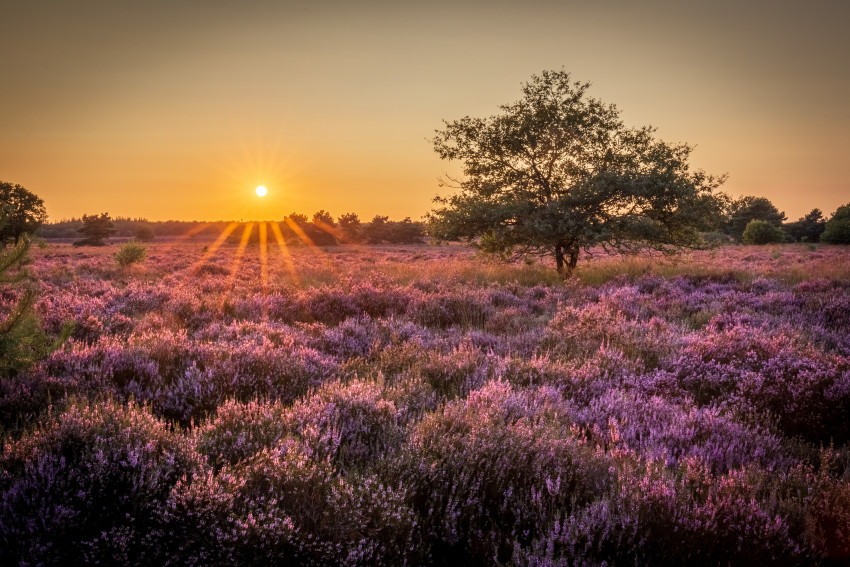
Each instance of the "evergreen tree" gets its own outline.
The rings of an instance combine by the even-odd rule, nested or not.
[[[21,267],[26,263],[27,255],[31,242],[28,235],[24,234],[19,237],[18,244],[11,248],[0,253],[0,283],[7,285],[22,285],[17,301],[9,311],[0,315],[0,378],[12,376],[46,355],[61,344],[70,335],[72,328],[71,324],[66,325],[58,339],[51,341],[43,331],[33,307],[37,297],[35,289],[31,284],[29,273]],[[0,229],[9,222],[9,217],[4,214],[0,217]]]
[[[74,243],[74,246],[101,246],[105,245],[104,240],[115,234],[116,230],[108,213],[103,213],[99,215],[84,215],[82,220],[84,226],[77,231],[85,237]]]

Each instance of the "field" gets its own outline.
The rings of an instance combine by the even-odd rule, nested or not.
[[[673,257],[583,257],[573,278],[563,283],[549,265],[492,263],[462,246],[330,247],[267,250],[189,240],[149,244],[147,261],[121,269],[112,257],[118,247],[78,249],[57,242],[32,252],[42,326],[55,335],[68,319],[76,323],[72,339],[34,369],[3,381],[0,391],[0,564],[20,564],[325,565],[843,565],[850,561],[850,248],[835,246],[728,247]],[[9,309],[16,294],[7,285],[0,296],[0,308]]]

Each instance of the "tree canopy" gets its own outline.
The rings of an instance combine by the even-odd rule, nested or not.
[[[20,185],[7,182],[0,182],[0,212],[4,217],[4,221],[0,229],[0,247],[12,242],[16,247],[24,234],[32,234],[48,218],[44,205],[43,200]]]
[[[832,244],[850,244],[850,203],[838,208],[829,220],[825,225],[825,229],[820,238],[821,241]]]
[[[483,249],[505,255],[552,255],[560,273],[575,268],[581,250],[601,246],[621,252],[701,245],[700,231],[713,229],[721,221],[721,203],[713,192],[725,179],[689,169],[688,159],[693,148],[686,144],[670,144],[656,138],[652,127],[626,128],[616,107],[587,96],[588,83],[574,82],[566,71],[544,71],[523,85],[521,100],[500,107],[502,113],[484,118],[465,117],[445,124],[433,140],[435,152],[443,159],[461,161],[464,178],[445,183],[461,191],[451,196],[435,198],[438,207],[429,214],[429,232],[438,239],[471,241]]]
[[[825,229],[826,222],[820,209],[816,208],[796,221],[784,225],[784,228],[795,241],[818,242],[822,233]]]
[[[82,246],[86,245],[93,246],[104,246],[105,240],[115,234],[116,230],[108,213],[103,213],[99,215],[84,215],[82,219],[83,226],[77,231],[85,237],[73,244],[76,246]]]

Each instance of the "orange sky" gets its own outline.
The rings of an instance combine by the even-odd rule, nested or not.
[[[268,219],[325,209],[336,215],[353,211],[366,221],[376,214],[418,218],[429,210],[443,171],[457,169],[436,157],[428,140],[445,119],[489,115],[520,96],[520,84],[543,69],[567,69],[577,80],[593,82],[591,95],[617,104],[627,125],[657,125],[661,138],[697,145],[692,164],[713,173],[728,173],[727,193],[767,196],[793,220],[817,206],[828,214],[850,200],[850,33],[850,2],[673,2],[564,1],[428,3],[370,2],[90,1],[5,0],[0,8],[0,180],[19,183],[44,198],[51,220],[98,212],[153,219]],[[261,200],[252,191],[262,183],[270,194]]]

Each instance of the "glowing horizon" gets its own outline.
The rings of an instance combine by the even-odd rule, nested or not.
[[[44,199],[50,221],[107,211],[114,217],[191,221],[282,218],[294,211],[309,215],[323,208],[336,216],[354,211],[365,221],[377,215],[418,220],[431,209],[440,175],[460,173],[456,165],[438,160],[428,140],[445,120],[489,116],[521,96],[520,84],[545,69],[567,69],[576,80],[592,82],[591,96],[617,105],[627,126],[656,125],[660,139],[694,144],[693,168],[730,176],[722,190],[733,196],[766,196],[793,221],[817,206],[827,215],[850,199],[850,185],[843,167],[850,144],[850,37],[841,26],[850,18],[850,4],[821,1],[803,4],[722,0],[706,5],[660,0],[595,4],[533,0],[531,4],[470,2],[393,5],[372,0],[354,5],[337,1],[307,6],[292,2],[200,3],[115,3],[46,1],[5,6],[0,31],[14,49],[0,50],[0,66],[10,87],[0,92],[0,180],[19,183]],[[261,185],[269,189],[261,199],[254,190]]]

